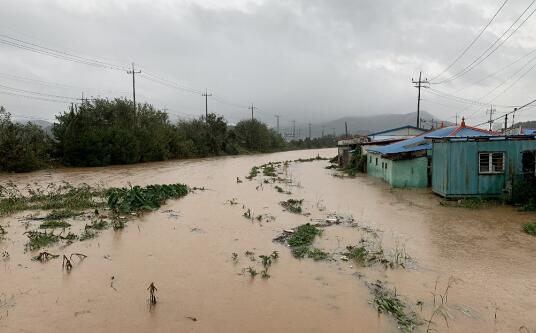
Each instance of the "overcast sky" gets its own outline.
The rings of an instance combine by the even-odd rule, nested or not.
[[[197,91],[206,89],[219,97],[209,97],[209,111],[224,115],[232,123],[250,115],[247,105],[253,103],[260,108],[256,116],[272,125],[276,122],[274,114],[280,114],[282,128],[294,119],[301,123],[326,121],[345,116],[387,113],[407,113],[415,111],[417,91],[410,82],[421,71],[430,79],[440,73],[459,55],[493,16],[504,0],[461,1],[451,0],[144,0],[1,0],[0,5],[0,34],[24,41],[124,67],[134,62],[143,74],[149,73]],[[13,88],[46,94],[78,98],[84,92],[85,96],[131,96],[131,77],[124,71],[100,68],[67,61],[0,43],[0,102],[16,117],[34,117],[52,120],[56,114],[66,109],[65,104],[3,94],[7,92],[27,95],[31,93],[8,89]],[[500,106],[519,105],[535,98],[536,71],[530,71],[536,63],[536,53],[529,55],[499,73],[481,80],[533,50],[536,45],[536,14],[524,23],[515,34],[478,66],[455,80],[433,85],[433,89],[472,100],[497,103],[499,112],[510,110]],[[143,75],[137,78],[137,101],[146,101],[183,117],[204,114],[204,98],[200,95],[153,82]],[[435,82],[447,79],[469,65],[501,35],[530,4],[530,0],[509,0],[489,27],[467,53]],[[466,116],[473,123],[485,120],[485,108],[439,96],[429,89],[423,92],[422,108],[442,119],[453,120],[456,113]],[[527,110],[519,119],[536,118],[536,110]],[[534,3],[514,28],[536,8]],[[53,84],[31,82],[20,78],[45,81]]]

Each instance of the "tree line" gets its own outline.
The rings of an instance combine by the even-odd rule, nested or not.
[[[149,104],[138,104],[135,109],[131,101],[124,99],[94,99],[85,101],[76,107],[72,106],[65,112],[57,116],[50,135],[33,123],[22,124],[12,121],[10,114],[0,106],[0,171],[17,172],[25,172],[57,165],[72,166],[102,166],[118,164],[127,164],[174,159],[267,152],[295,149],[330,147],[335,146],[335,138],[331,136],[327,137],[286,142],[279,134],[265,124],[257,120],[243,120],[232,126],[221,116],[213,114],[189,120],[180,120],[174,123],[170,121],[168,115]]]

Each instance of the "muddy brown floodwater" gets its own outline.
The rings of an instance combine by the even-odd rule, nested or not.
[[[385,184],[367,176],[341,179],[333,176],[334,171],[325,169],[327,161],[291,163],[285,173],[297,186],[291,186],[292,195],[277,192],[272,184],[262,184],[261,176],[251,181],[244,179],[253,165],[316,156],[332,157],[336,152],[332,148],[260,155],[177,161],[128,166],[41,171],[28,174],[0,176],[0,184],[9,181],[22,185],[31,182],[46,183],[63,181],[111,186],[140,185],[178,182],[207,188],[177,200],[171,200],[159,210],[133,219],[123,231],[105,230],[96,238],[62,248],[55,246],[46,250],[58,254],[80,252],[89,256],[68,272],[61,270],[61,259],[40,263],[29,260],[37,253],[24,252],[23,218],[28,212],[19,213],[0,219],[8,234],[0,244],[0,253],[7,251],[10,259],[0,258],[0,332],[308,332],[395,332],[399,329],[391,316],[379,314],[371,303],[373,296],[364,282],[385,280],[422,319],[428,319],[433,308],[433,290],[442,291],[451,275],[458,280],[448,294],[448,329],[442,317],[436,317],[434,328],[442,332],[518,332],[521,327],[536,330],[536,238],[522,233],[521,224],[536,219],[535,214],[523,213],[507,206],[473,209],[440,206],[440,199],[428,190],[391,189]],[[405,269],[385,269],[380,266],[363,267],[353,262],[339,260],[347,245],[356,245],[360,238],[359,229],[342,226],[328,227],[314,245],[333,254],[334,261],[297,260],[286,247],[271,240],[282,231],[324,216],[330,212],[353,216],[358,223],[378,229],[384,248],[404,247],[414,262]],[[251,278],[241,270],[251,265],[260,271],[261,263],[250,261],[243,253],[249,250],[258,255],[279,251],[280,257],[270,268],[270,279]],[[289,214],[278,203],[289,198],[304,199],[303,209],[311,216]],[[270,222],[250,221],[242,216],[247,207],[256,215],[269,213],[276,218]],[[156,307],[149,308],[147,286],[153,281],[158,289]],[[417,327],[415,331],[426,332],[426,324]],[[238,253],[238,262],[233,261],[232,252]],[[234,198],[239,205],[225,203]],[[243,183],[236,183],[236,177],[243,179]],[[114,288],[109,287],[112,275]]]

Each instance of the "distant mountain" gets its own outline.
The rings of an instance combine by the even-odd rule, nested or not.
[[[53,124],[47,121],[43,120],[28,120],[14,119],[15,122],[20,123],[25,123],[29,122],[34,124],[42,128],[47,134],[51,135],[52,133],[52,128]]]
[[[312,125],[311,134],[312,137],[318,137],[322,135],[322,127],[324,127],[324,134],[326,135],[335,133],[337,136],[345,134],[345,121],[347,124],[349,134],[360,134],[364,135],[370,133],[388,129],[400,127],[408,125],[416,126],[417,116],[415,112],[404,114],[383,114],[371,116],[353,116],[340,118],[332,121]],[[419,114],[422,120],[421,127],[426,128],[430,128],[433,120],[439,127],[441,122],[438,118],[427,112],[423,111]],[[304,138],[308,136],[308,128],[301,126],[300,131],[301,137]],[[446,122],[445,125],[451,124]]]

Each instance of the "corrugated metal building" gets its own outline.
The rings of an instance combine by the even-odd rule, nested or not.
[[[472,197],[496,197],[510,192],[514,183],[527,175],[536,176],[536,135],[527,135],[523,136],[507,136],[471,138],[433,138],[432,190],[439,195],[449,198]]]
[[[451,126],[441,128],[427,132],[416,137],[381,147],[372,147],[368,149],[367,168],[367,173],[372,176],[386,180],[392,187],[428,187],[431,182],[431,171],[432,141],[429,137],[439,138],[446,137],[474,137],[494,135],[494,133],[484,130],[467,126],[462,120],[461,126]]]

